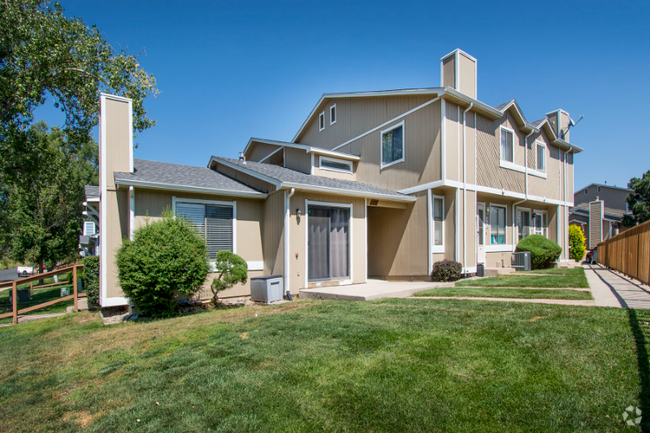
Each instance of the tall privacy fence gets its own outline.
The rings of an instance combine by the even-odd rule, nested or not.
[[[598,262],[608,267],[619,271],[644,283],[650,285],[650,221],[648,221],[598,244]]]

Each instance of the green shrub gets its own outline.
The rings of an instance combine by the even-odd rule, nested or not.
[[[238,283],[246,283],[248,278],[247,273],[247,263],[239,256],[229,251],[219,251],[216,255],[215,268],[215,272],[219,274],[217,278],[214,278],[211,288],[214,296],[213,301],[215,305],[218,303],[218,292],[232,287]]]
[[[84,259],[83,262],[84,267],[81,275],[83,288],[84,293],[87,295],[89,302],[95,305],[99,305],[99,256],[89,256]]]
[[[448,282],[449,281],[455,281],[460,279],[462,275],[462,267],[461,263],[451,260],[446,259],[441,261],[436,262],[433,266],[432,277],[434,281]]]
[[[156,317],[171,316],[177,307],[177,296],[182,295],[192,296],[199,291],[210,269],[205,241],[190,223],[180,218],[174,219],[169,211],[165,211],[162,220],[150,223],[135,230],[133,241],[126,239],[118,250],[116,256],[120,286],[143,316]]]
[[[548,239],[541,235],[529,235],[517,243],[516,252],[526,251],[531,252],[532,258],[532,265],[533,269],[543,269],[552,267],[559,257],[563,249],[556,243]]]
[[[585,237],[581,227],[574,224],[569,226],[569,256],[577,262],[583,259],[585,255],[586,251],[585,242]]]

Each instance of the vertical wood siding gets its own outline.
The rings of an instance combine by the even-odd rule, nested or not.
[[[495,121],[491,121],[482,116],[477,115],[477,142],[478,146],[477,165],[477,183],[478,185],[522,193],[525,193],[525,174],[512,170],[500,167],[500,137],[499,126],[503,123],[504,119]],[[515,135],[515,153],[520,155],[523,153],[517,137]]]
[[[289,148],[287,147],[285,150],[285,167],[291,169],[302,172],[307,174],[311,174],[311,154],[307,154],[305,150]]]

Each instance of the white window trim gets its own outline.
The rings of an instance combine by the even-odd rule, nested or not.
[[[542,229],[542,235],[548,239],[548,211],[544,210],[541,210],[533,209],[531,213],[531,221],[535,221],[534,220],[533,214],[539,214],[546,215],[546,224],[545,228],[543,225]],[[542,224],[543,224],[544,218],[542,218]],[[534,225],[531,227],[534,228]]]
[[[445,220],[444,216],[445,210],[445,201],[444,196],[436,195],[429,190],[431,208],[429,213],[429,217],[431,230],[430,242],[431,248],[431,253],[445,253]],[[442,245],[435,245],[435,221],[433,211],[434,213],[434,199],[442,199],[442,209],[443,213],[442,226]]]
[[[489,207],[500,207],[504,209],[505,239],[505,244],[492,244],[492,226],[491,222],[492,218],[492,212],[490,209],[490,217],[489,221],[490,227],[490,243],[488,244],[486,243],[486,251],[488,251],[487,246],[496,246],[500,247],[508,245],[508,235],[507,231],[508,225],[508,216],[507,205],[500,204],[490,203]],[[512,245],[509,245],[510,247],[509,251],[512,251]],[[495,251],[500,251],[499,249]]]
[[[329,109],[330,117],[330,125],[332,125],[336,123],[338,118],[337,107],[336,109],[336,104],[332,104]],[[332,109],[334,112],[334,119],[332,122]]]
[[[233,238],[232,240],[233,244],[233,253],[237,255],[237,229],[236,231],[237,223],[237,201],[219,201],[215,200],[195,199],[172,196],[172,210],[174,218],[176,218],[176,204],[179,203],[204,204],[213,205],[232,206],[233,210],[232,228]],[[210,263],[214,270],[214,261],[210,262]]]
[[[532,171],[534,175],[543,174],[544,174],[543,178],[546,178],[547,166],[548,159],[547,148],[546,144],[542,141],[538,140],[535,140],[535,146],[536,144],[535,153],[535,167]],[[538,156],[538,151],[537,147],[539,146],[544,147],[544,170],[542,171],[537,168],[538,167],[537,154]]]
[[[353,172],[353,163],[350,161],[343,160],[335,158],[331,158],[323,156],[319,156],[319,169],[339,172],[343,173],[352,174]],[[323,166],[321,161],[328,161],[340,163],[345,164],[349,166],[349,171],[347,170],[339,169],[332,167]]]
[[[516,148],[515,139],[516,135],[514,130],[509,128],[502,125],[500,126],[499,135],[499,143],[500,157],[500,161],[503,163],[510,164],[519,167],[522,167],[516,164],[515,165],[516,157],[515,152]],[[504,159],[502,154],[501,153],[501,130],[505,130],[511,133],[513,138],[512,142],[513,148],[513,153],[512,151],[513,158],[512,162]],[[525,167],[524,170],[525,172]]]
[[[388,128],[381,130],[380,135],[380,170],[385,168],[405,161],[405,150],[406,146],[405,131],[405,125],[403,119],[402,121]],[[386,164],[383,163],[383,135],[391,131],[400,127],[402,127],[402,158],[391,162]]]
[[[338,281],[340,285],[350,285],[354,280],[354,252],[353,231],[354,209],[353,203],[324,202],[305,199],[305,212],[304,216],[305,220],[305,262],[305,271],[304,273],[305,287],[308,287],[309,282],[308,265],[309,261],[308,234],[308,221],[309,215],[308,211],[310,205],[317,206],[330,207],[347,208],[350,210],[349,231],[349,278],[345,280],[334,280],[330,279],[330,281]]]
[[[516,208],[515,215],[516,217],[514,222],[513,223],[513,235],[515,239],[519,240],[519,227],[517,221],[518,213],[521,212],[529,212],[529,222],[533,221],[532,220],[532,214],[534,210],[530,208],[526,207],[521,207],[517,206]],[[533,227],[529,225],[529,230]],[[506,229],[506,233],[507,235],[507,231]]]
[[[525,173],[525,167],[508,161],[500,160],[500,167],[520,172]],[[529,168],[529,172],[530,174],[530,170]]]
[[[324,111],[319,114],[318,121],[319,132],[323,131],[325,129],[324,112]],[[321,126],[322,124],[322,128]]]

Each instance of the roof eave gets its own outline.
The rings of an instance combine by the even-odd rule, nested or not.
[[[116,186],[130,186],[143,188],[154,189],[189,192],[240,197],[264,199],[268,196],[266,193],[258,192],[252,192],[228,190],[181,185],[168,184],[162,183],[141,181],[137,180],[115,179]]]
[[[584,149],[559,138],[556,138],[553,144],[567,151],[571,151],[571,153],[579,153],[583,151]]]
[[[308,185],[298,183],[286,182],[282,184],[282,188],[294,188],[300,190],[342,195],[353,197],[378,199],[402,202],[415,202],[418,198],[410,196],[398,196],[387,194],[358,191],[348,190],[328,187]]]
[[[337,158],[355,161],[359,161],[361,158],[357,155],[348,154],[312,146],[295,143],[289,143],[276,140],[257,138],[252,137],[249,141],[243,153],[246,155],[251,144],[254,143],[258,143],[267,144],[280,147],[287,147],[301,149],[306,151],[306,153],[312,153],[335,157]]]
[[[278,180],[265,175],[259,173],[236,164],[233,164],[219,157],[212,156],[208,165],[210,167],[214,161],[218,164],[222,164],[228,167],[241,172],[249,175],[256,178],[273,185],[278,189],[282,186],[282,182]]]

